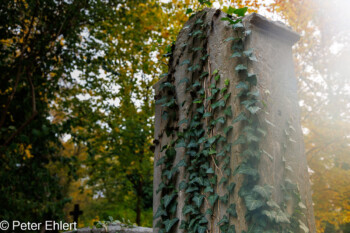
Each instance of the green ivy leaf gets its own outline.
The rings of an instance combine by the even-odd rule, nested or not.
[[[213,193],[214,191],[214,190],[211,186],[207,186],[204,190],[204,193],[208,193],[209,192]]]
[[[224,131],[225,135],[226,134],[231,130],[233,129],[233,126],[227,126],[229,127],[225,127],[223,131]]]
[[[216,193],[208,197],[208,200],[211,205],[211,206],[215,206],[214,205],[218,199],[218,193],[217,195]]]
[[[237,217],[236,206],[236,204],[231,204],[227,210],[226,211],[229,215],[233,217]]]
[[[185,78],[181,79],[178,83],[178,85],[184,83],[189,83],[189,79],[188,78]]]
[[[235,68],[235,69],[238,73],[239,71],[243,71],[247,70],[247,67],[246,66],[242,64],[238,64]]]
[[[195,203],[198,208],[200,208],[203,202],[204,196],[202,195],[196,195],[198,196],[194,196],[192,199],[194,203]]]
[[[262,200],[257,199],[252,195],[248,195],[244,197],[245,203],[248,210],[251,211],[255,210],[263,206],[266,203]]]
[[[227,190],[231,193],[232,193],[236,185],[236,183],[232,182],[227,186]]]
[[[185,182],[184,180],[180,182],[179,185],[179,190],[183,190],[187,188],[187,185],[186,180]]]
[[[236,9],[232,12],[238,16],[243,17],[247,11],[248,9],[248,7],[244,7],[242,8]]]
[[[168,232],[169,232],[174,225],[174,224],[178,222],[180,220],[177,218],[173,218],[175,219],[167,220],[163,221],[163,223],[165,226],[165,231]]]
[[[162,198],[164,207],[167,208],[168,204],[169,205],[176,195],[177,194],[172,193],[174,194],[168,195],[166,195]]]
[[[224,114],[230,117],[232,117],[232,110],[230,105],[229,107],[228,107],[224,110]]]
[[[186,64],[190,64],[190,60],[188,59],[184,60],[180,65],[181,66]]]
[[[256,184],[252,190],[254,192],[258,194],[262,197],[266,199],[269,199],[271,195],[272,191],[272,187],[268,185],[263,186],[257,185]]]
[[[242,164],[240,164],[235,170],[233,174],[233,175],[240,174],[248,175],[252,176],[256,176],[258,174],[257,170],[244,163]]]
[[[239,52],[237,51],[235,52],[229,57],[233,58],[237,57],[241,57],[243,55]]]
[[[211,167],[207,169],[206,172],[208,174],[214,174],[214,172],[213,167],[212,169]]]

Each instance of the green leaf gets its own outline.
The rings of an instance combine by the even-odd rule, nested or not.
[[[236,183],[232,182],[227,186],[227,190],[231,193],[232,193],[236,185]]]
[[[232,37],[228,37],[228,38],[223,41],[226,42],[237,40],[236,39],[238,38]]]
[[[235,170],[233,174],[233,175],[240,174],[248,175],[252,176],[256,176],[258,174],[257,170],[244,163],[242,164],[240,164]]]
[[[211,186],[207,186],[204,190],[204,193],[213,192],[214,192],[214,190]]]
[[[223,100],[219,100],[221,101],[218,101],[211,105],[212,109],[214,110],[218,107],[224,107],[225,105],[225,101]]]
[[[272,191],[272,187],[268,185],[263,186],[257,185],[256,184],[252,190],[253,192],[257,193],[262,197],[266,199],[269,199],[271,195]]]
[[[213,115],[212,114],[211,112],[207,112],[203,114],[203,118],[209,117]]]
[[[224,110],[224,114],[230,117],[232,117],[232,110],[230,105],[229,107],[228,107]]]
[[[237,217],[236,206],[236,204],[231,204],[227,210],[226,211],[229,215],[233,217]]]
[[[180,122],[179,120],[178,126],[181,126],[183,124],[188,123],[188,119],[186,117],[184,120],[183,118]]]
[[[232,145],[237,145],[246,143],[246,140],[244,135],[239,135],[239,137],[234,141]]]
[[[235,69],[237,72],[247,70],[247,67],[246,66],[242,64],[238,64],[235,68]]]
[[[227,177],[222,177],[219,183],[219,185],[220,185],[227,182],[228,181]]]
[[[224,131],[225,135],[226,134],[231,130],[233,129],[233,126],[227,126],[229,127],[225,127],[223,131]]]
[[[189,14],[193,12],[194,11],[190,8],[188,8],[185,13],[185,14]]]
[[[230,5],[226,13],[230,15],[234,13],[236,9],[231,7]]]
[[[222,203],[227,204],[229,196],[230,195],[226,194],[222,196],[218,199],[222,202]]]
[[[208,200],[211,205],[211,206],[215,206],[214,205],[218,199],[219,195],[218,197],[218,193],[217,195],[216,193],[208,197]]]
[[[195,203],[198,208],[200,208],[203,202],[204,196],[202,195],[196,195],[198,196],[194,196],[192,199],[194,203]]]
[[[216,75],[218,73],[218,69],[215,69],[213,73],[212,74],[212,75]]]
[[[163,97],[155,102],[156,105],[161,104],[163,104],[167,102],[167,97],[165,97],[167,96]]]
[[[181,79],[178,83],[178,85],[184,83],[189,83],[189,79],[188,78],[185,78]]]
[[[177,218],[173,218],[175,219],[167,220],[163,221],[163,223],[165,226],[165,231],[168,232],[169,232],[174,225],[174,224],[178,222],[180,220]]]
[[[180,65],[181,66],[186,64],[190,64],[190,60],[188,59],[184,60]]]
[[[239,52],[238,51],[234,52],[231,56],[231,58],[240,57],[243,55]]]
[[[253,197],[253,195],[248,195],[244,197],[245,203],[248,210],[251,211],[255,210],[263,206],[266,203],[262,200],[260,200]]]
[[[237,89],[242,89],[240,88],[247,90],[249,89],[249,86],[244,82],[239,82],[236,86]]]
[[[164,210],[166,209],[164,209],[160,206],[159,206],[156,213],[153,218],[154,219],[158,218],[162,216],[167,216],[167,212]]]
[[[233,120],[232,124],[233,122],[233,124],[241,121],[245,121],[248,120],[247,117],[246,117],[244,112],[242,112]]]
[[[226,215],[224,215],[222,219],[217,223],[217,226],[224,224],[230,223],[229,222],[229,221]]]
[[[185,182],[184,180],[180,182],[179,185],[179,190],[183,190],[187,188],[187,185],[186,180]]]
[[[212,169],[211,167],[207,169],[206,172],[208,174],[214,174],[214,172],[213,167]]]
[[[208,72],[204,72],[200,75],[200,79],[204,78],[205,77],[209,74]]]
[[[242,8],[236,9],[232,12],[238,16],[243,17],[247,11],[248,9],[248,7],[244,7]]]
[[[197,213],[196,209],[191,205],[185,205],[182,210],[182,213],[185,215],[189,213],[195,214],[196,213]]]
[[[164,207],[167,208],[167,207],[171,202],[176,195],[174,193],[170,195],[166,195],[162,198]]]
[[[261,108],[257,106],[249,106],[248,108],[247,106],[247,110],[252,114],[256,114],[260,109],[261,111]]]

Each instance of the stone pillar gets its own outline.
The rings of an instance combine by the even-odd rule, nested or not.
[[[210,132],[204,134],[207,139],[217,135],[232,126],[225,139],[216,146],[218,151],[228,145],[232,145],[226,156],[230,156],[228,173],[226,185],[215,185],[214,191],[221,199],[214,203],[212,215],[205,215],[208,222],[206,232],[234,232],[232,229],[219,231],[226,214],[229,225],[233,225],[236,233],[247,232],[257,221],[246,216],[247,210],[247,201],[242,198],[242,186],[244,186],[244,173],[233,174],[245,158],[241,154],[245,147],[236,141],[244,128],[244,122],[233,123],[243,109],[241,101],[237,96],[241,90],[237,87],[241,80],[239,72],[235,69],[241,58],[233,55],[232,43],[237,34],[227,20],[221,20],[228,16],[219,10],[205,9],[189,19],[179,34],[169,61],[169,73],[154,86],[157,104],[155,110],[154,202],[153,206],[155,218],[153,228],[155,233],[159,231],[156,225],[162,217],[170,226],[169,232],[189,232],[179,228],[182,221],[190,222],[191,211],[184,211],[184,206],[199,201],[201,213],[205,213],[210,206],[209,195],[203,189],[198,191],[204,196],[203,201],[193,198],[191,193],[180,187],[182,181],[189,182],[188,167],[193,161],[191,155],[185,154],[191,150],[191,145],[177,146],[179,134],[189,128],[196,111],[203,105],[206,113],[206,102],[196,101],[196,94],[190,91],[197,85],[204,88],[205,96],[209,96],[212,88],[210,84],[216,83],[221,90],[226,87],[231,94],[226,99],[225,107],[219,104],[218,109],[223,109],[213,114],[213,119],[220,121],[220,116],[224,116],[226,120],[213,126]],[[300,121],[300,112],[298,104],[297,87],[292,56],[292,46],[299,40],[299,36],[284,24],[268,20],[260,15],[253,13],[243,18],[244,26],[249,35],[244,41],[244,50],[248,52],[251,47],[256,58],[248,64],[248,72],[257,74],[257,84],[256,88],[259,92],[260,110],[257,114],[259,126],[264,130],[259,146],[261,152],[258,168],[257,194],[259,187],[266,187],[270,202],[255,209],[265,214],[266,221],[274,222],[279,230],[270,232],[285,232],[287,228],[293,232],[316,232],[308,173]],[[172,168],[173,174],[163,174],[167,165],[161,163],[169,146],[173,144],[175,149]],[[216,175],[218,182],[225,176],[220,169],[215,168],[213,156],[207,156],[215,174],[208,170],[208,179]],[[176,209],[171,213],[161,213],[165,199],[173,202]],[[200,121],[205,131],[209,123],[204,117]],[[237,214],[227,215],[234,203]],[[223,114],[227,106],[231,106],[231,113]],[[162,188],[165,179],[169,188]],[[254,213],[255,207],[250,206],[250,213]],[[225,157],[216,157],[220,163]],[[204,145],[198,145],[197,150],[201,150]],[[256,228],[254,232],[263,232]],[[186,166],[180,164],[185,160]],[[227,188],[234,183],[235,187]],[[214,81],[219,74],[220,79]],[[175,219],[172,225],[170,219]],[[169,101],[173,96],[174,102]],[[278,207],[273,207],[276,203]]]

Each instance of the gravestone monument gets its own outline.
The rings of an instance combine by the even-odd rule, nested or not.
[[[239,232],[316,232],[308,171],[300,122],[300,112],[298,104],[297,86],[292,55],[292,46],[299,40],[299,36],[283,23],[271,21],[255,13],[246,16],[242,19],[229,16],[219,10],[205,9],[190,18],[179,34],[170,54],[169,70],[154,87],[156,96],[155,121],[154,194],[153,205],[154,217],[153,232]]]

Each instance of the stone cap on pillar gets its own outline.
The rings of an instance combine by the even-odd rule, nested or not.
[[[287,43],[291,45],[294,45],[300,39],[300,35],[294,31],[293,31],[291,27],[288,26],[282,22],[278,21],[272,21],[261,15],[256,13],[253,13],[248,15],[242,20],[246,23],[248,23],[253,26],[266,32],[267,33],[274,35],[278,37]]]

